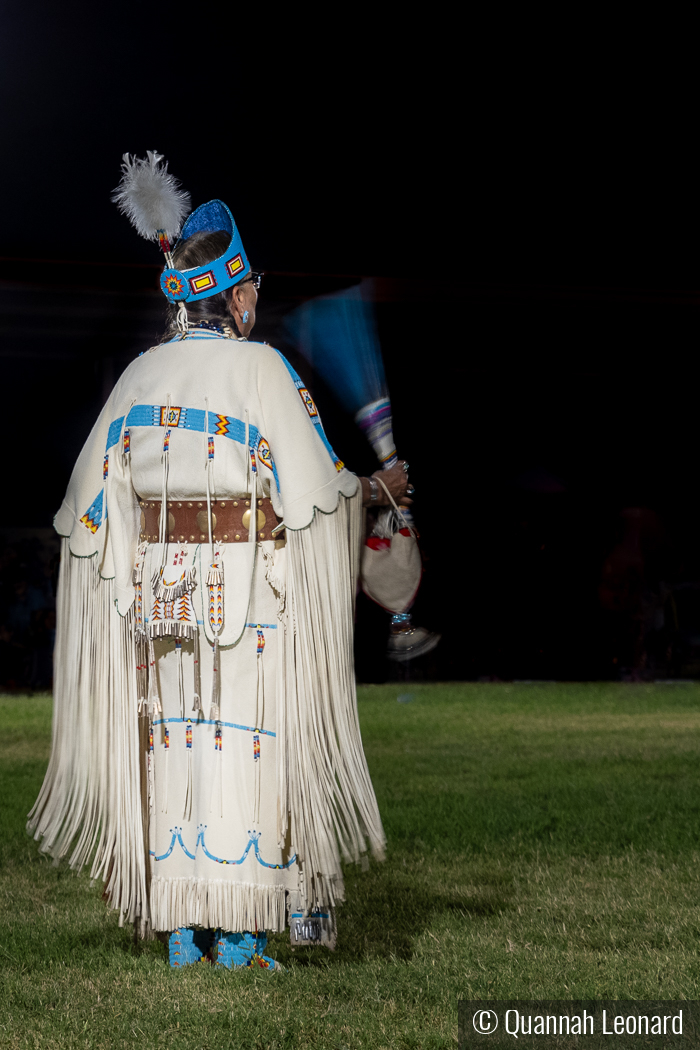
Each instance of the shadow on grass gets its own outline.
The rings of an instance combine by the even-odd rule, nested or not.
[[[513,879],[509,872],[483,870],[469,873],[469,893],[445,891],[424,878],[418,878],[396,856],[383,864],[373,863],[365,873],[354,866],[346,869],[346,902],[338,909],[338,939],[336,952],[315,948],[291,949],[288,933],[270,939],[270,945],[280,962],[293,959],[297,965],[308,966],[321,965],[326,966],[375,959],[398,959],[406,961],[413,958],[417,942],[439,914],[451,913],[462,918],[488,918],[511,908]]]

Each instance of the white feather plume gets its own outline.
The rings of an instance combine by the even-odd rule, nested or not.
[[[123,155],[122,178],[111,199],[128,218],[140,235],[149,240],[158,240],[158,231],[163,231],[171,244],[177,238],[184,220],[191,210],[190,194],[181,189],[179,181],[167,171],[167,164],[163,156],[154,151],[147,151],[147,158],[141,159],[127,153]]]

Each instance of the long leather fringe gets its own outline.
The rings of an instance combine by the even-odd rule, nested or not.
[[[286,922],[285,886],[265,886],[221,880],[189,878],[169,879],[154,877],[151,883],[151,898],[153,929],[169,931],[179,927],[196,925],[227,930],[265,930],[269,932],[282,932]]]
[[[349,499],[340,496],[337,510],[329,516],[317,511],[309,528],[297,531],[287,530],[288,559],[284,673],[279,708],[278,784],[280,842],[290,830],[302,871],[301,893],[306,908],[332,905],[343,898],[341,860],[358,860],[369,846],[375,856],[383,857],[385,837],[362,745],[357,709],[353,654],[354,607],[361,540],[362,510],[360,494]]]
[[[120,914],[120,922],[140,919],[143,928],[149,919],[140,783],[136,674],[132,612],[120,618],[115,606],[113,581],[100,578],[96,557],[78,558],[70,554],[68,540],[63,538],[57,603],[56,674],[54,690],[53,740],[51,758],[41,792],[29,816],[28,827],[37,839],[43,839],[42,849],[58,859],[69,855],[70,866],[78,870],[92,858],[91,877],[105,879],[107,897]]]

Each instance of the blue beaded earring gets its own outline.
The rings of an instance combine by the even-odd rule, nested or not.
[[[245,309],[242,319],[242,323],[245,324],[248,322],[249,315],[249,311]]]

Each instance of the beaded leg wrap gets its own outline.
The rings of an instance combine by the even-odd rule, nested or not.
[[[169,959],[171,967],[180,967],[203,961],[212,961],[212,950],[214,943],[214,931],[210,930],[183,928],[171,932],[169,939]]]
[[[224,933],[218,930],[216,966],[222,966],[231,969],[245,967],[258,967],[271,970],[281,968],[274,960],[262,954],[267,944],[267,936],[263,933],[253,934],[248,932],[240,933]]]

